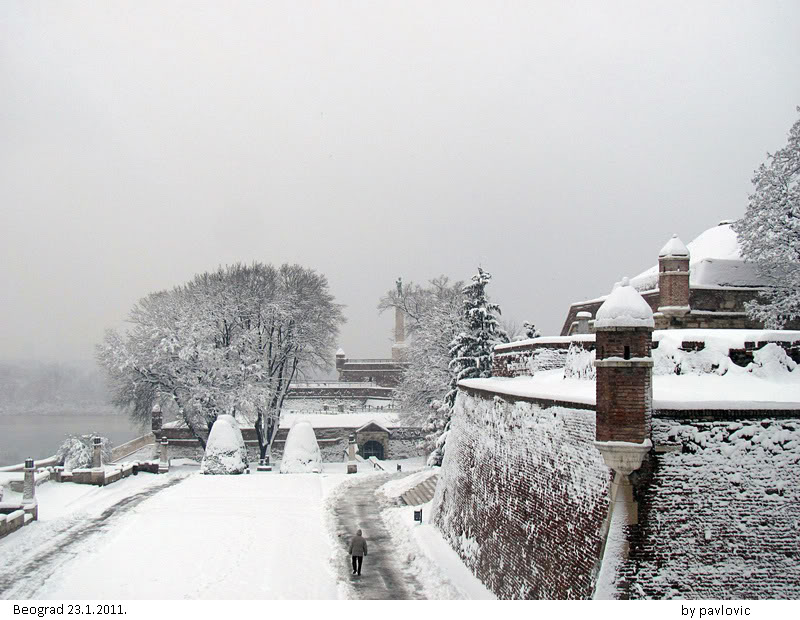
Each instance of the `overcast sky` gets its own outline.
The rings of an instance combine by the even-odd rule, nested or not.
[[[623,275],[634,275],[655,263],[657,252],[674,231],[687,242],[719,220],[743,215],[753,172],[768,151],[783,146],[800,104],[800,2],[783,2],[430,2],[45,2],[0,0],[0,358],[55,359],[90,358],[106,327],[120,327],[134,302],[150,292],[185,282],[196,273],[236,261],[297,262],[325,273],[349,320],[340,343],[352,358],[389,355],[392,317],[377,315],[376,303],[397,277],[420,282],[441,274],[465,280],[481,265],[495,276],[489,290],[508,318],[534,321],[547,335],[559,332],[570,302],[605,293]]]

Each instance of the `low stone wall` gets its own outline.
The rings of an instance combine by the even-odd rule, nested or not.
[[[148,444],[155,443],[155,437],[152,433],[148,433],[128,442],[122,444],[113,448],[111,454],[111,461],[116,461],[135,452]]]
[[[519,344],[513,343],[496,347],[492,357],[492,375],[496,377],[506,377],[531,376],[539,371],[555,369],[564,367],[568,351],[573,344],[579,346],[588,351],[595,350],[595,338],[593,334],[583,337],[550,337],[525,341]]]
[[[608,510],[608,491],[612,475],[594,446],[595,426],[594,412],[560,407],[545,408],[531,402],[507,400],[499,396],[471,394],[460,389],[434,500],[434,523],[475,575],[501,599],[579,599],[592,597],[603,542],[602,529]]]
[[[20,507],[12,509],[11,505],[7,505],[8,512],[3,512],[3,506],[0,504],[0,539],[26,525],[34,520],[33,515]]]
[[[386,458],[397,459],[419,456],[423,453],[419,445],[424,437],[422,429],[415,427],[398,427],[391,430]],[[355,432],[355,428],[344,427],[314,428],[324,462],[338,462],[344,460],[344,454],[347,448],[349,435]],[[193,438],[189,429],[184,428],[164,427],[161,432],[161,436],[169,440],[169,458],[186,458],[201,462],[204,454],[203,448],[197,440]],[[250,461],[257,464],[260,456],[256,434],[254,428],[241,428]],[[289,429],[281,427],[276,434],[271,451],[271,460],[281,460]],[[158,458],[158,446],[154,444],[153,458]]]

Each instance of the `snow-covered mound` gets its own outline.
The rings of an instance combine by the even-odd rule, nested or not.
[[[630,284],[627,278],[623,278],[621,285],[616,287],[597,311],[594,325],[596,329],[616,327],[654,327],[653,313],[650,307],[638,292]]]
[[[763,286],[763,280],[759,277],[753,264],[745,263],[742,258],[737,237],[730,222],[724,222],[703,232],[686,246],[690,256],[690,283],[691,287],[716,286],[754,287]],[[631,285],[639,291],[658,289],[658,264],[654,266],[631,279]],[[666,251],[675,256],[680,255],[681,248],[671,239],[661,251],[662,255]]]
[[[288,433],[280,469],[280,473],[320,473],[322,469],[322,459],[320,449],[312,425],[308,422],[296,422]]]
[[[246,448],[239,425],[231,415],[220,415],[214,423],[208,439],[204,457],[201,466],[201,472],[205,474],[240,474],[248,470],[248,464]]]

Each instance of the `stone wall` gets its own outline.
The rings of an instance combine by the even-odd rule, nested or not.
[[[659,449],[645,463],[645,467],[632,476],[639,507],[639,525],[629,527],[630,550],[628,560],[622,564],[617,584],[626,598],[755,599],[800,598],[800,419],[756,418],[729,420],[704,423],[665,419],[653,420],[653,441]]]
[[[419,444],[424,436],[422,429],[415,427],[399,427],[391,430],[391,434],[388,441],[385,457],[393,459],[414,457],[422,454]],[[356,428],[335,427],[314,429],[324,462],[338,462],[344,460],[344,454],[347,448],[349,435],[354,432]],[[160,433],[169,440],[169,458],[188,458],[200,462],[203,457],[203,450],[200,444],[192,435],[190,429],[166,427]],[[254,428],[241,428],[250,461],[257,464],[259,457],[259,448]],[[271,456],[273,460],[281,460],[289,428],[280,428],[272,444]],[[153,444],[153,458],[158,459],[158,446]]]
[[[476,576],[501,599],[578,599],[591,597],[602,544],[601,530],[607,514],[610,472],[593,444],[595,432],[594,412],[560,407],[545,408],[529,402],[488,396],[484,398],[460,389],[434,501],[434,523]]]
[[[492,376],[499,377],[531,376],[538,371],[564,367],[568,351],[572,343],[581,346],[586,350],[594,350],[595,344],[594,336],[590,335],[585,339],[565,338],[559,342],[552,338],[542,339],[544,342],[529,341],[516,345],[514,343],[496,348],[492,358]]]

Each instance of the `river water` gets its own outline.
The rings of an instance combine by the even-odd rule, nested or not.
[[[148,430],[134,423],[126,416],[113,413],[105,414],[88,414],[71,411],[66,411],[61,415],[0,415],[0,466],[21,463],[26,458],[42,459],[54,454],[69,434],[86,434],[95,433],[109,438],[115,446],[144,434]]]

